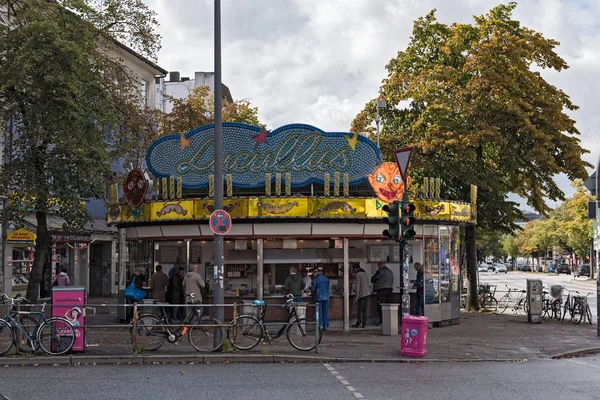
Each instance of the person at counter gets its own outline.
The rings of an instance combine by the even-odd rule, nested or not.
[[[358,328],[360,327],[365,328],[367,323],[368,315],[368,296],[370,295],[369,284],[369,279],[367,273],[358,264],[353,267],[355,275],[355,296],[358,302],[357,309],[357,322],[351,327]]]
[[[302,302],[302,294],[304,287],[304,280],[297,275],[296,267],[291,267],[289,271],[290,271],[290,275],[286,279],[284,283],[284,287],[286,291],[286,293],[294,295],[294,302]]]
[[[183,301],[183,274],[184,268],[179,266],[173,268],[174,271],[170,280],[170,300],[171,304],[181,304]],[[180,314],[181,310],[180,307],[173,307],[173,319],[176,323],[180,322]]]
[[[379,321],[378,326],[382,324],[382,309],[381,304],[390,304],[393,287],[393,272],[386,266],[384,262],[379,262],[377,271],[371,278],[371,283],[374,283],[373,290],[377,294],[378,311]]]
[[[145,271],[144,270],[140,268],[136,268],[135,271],[134,275],[132,277],[131,283],[134,284],[137,289],[143,290],[143,286],[144,280]]]
[[[303,268],[301,271],[301,275],[304,282],[304,286],[303,290],[308,293],[311,289],[312,283],[312,279],[308,274],[308,272],[306,268]]]
[[[423,267],[421,263],[416,262],[413,266],[417,273],[416,278],[413,282],[413,287],[416,289],[414,309],[413,314],[423,316],[424,314],[423,310],[424,306],[424,282]]]
[[[315,301],[319,310],[320,316],[320,328],[325,331],[327,331],[329,327],[328,308],[329,299],[330,283],[328,278],[322,274],[322,267],[319,267],[316,273],[316,275],[312,282],[312,288],[313,298]]]
[[[161,264],[155,267],[155,272],[152,276],[150,285],[152,298],[164,303],[166,300],[166,291],[169,284],[169,279],[167,274],[163,273]]]
[[[189,272],[185,276],[183,283],[183,288],[186,295],[186,303],[197,304],[202,303],[202,299],[201,288],[205,288],[205,283],[198,272],[198,268],[194,265]],[[187,296],[191,294],[194,296],[193,300]]]

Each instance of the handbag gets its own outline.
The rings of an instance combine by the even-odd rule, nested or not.
[[[127,299],[133,301],[137,301],[145,298],[146,296],[146,292],[137,288],[134,283],[132,283],[125,289],[124,296]]]

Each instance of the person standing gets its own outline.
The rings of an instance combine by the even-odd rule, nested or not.
[[[183,301],[183,271],[184,271],[182,267],[176,267],[171,279],[170,300],[171,304],[181,304]],[[180,322],[180,307],[173,307],[173,318],[174,322]]]
[[[303,279],[298,276],[296,272],[296,267],[291,267],[289,271],[290,275],[286,279],[284,283],[284,288],[289,295],[291,293],[294,297],[294,302],[302,302],[302,292],[304,287],[304,283]]]
[[[166,290],[169,283],[169,279],[167,274],[163,273],[161,264],[155,267],[155,272],[151,279],[151,286],[150,284],[152,298],[157,300],[163,303],[166,301]]]
[[[317,271],[316,275],[312,282],[312,289],[313,297],[317,305],[318,310],[320,315],[320,321],[319,326],[322,330],[327,331],[329,327],[328,309],[329,295],[330,283],[328,278],[322,274],[322,269],[320,266]]]
[[[416,262],[413,266],[417,273],[415,281],[413,283],[413,287],[416,289],[414,309],[414,315],[418,315],[423,316],[424,314],[424,282],[423,267],[421,263]]]
[[[144,275],[144,271],[140,268],[136,268],[134,274],[132,278],[131,283],[134,284],[137,289],[142,290],[143,290]]]
[[[67,269],[63,267],[56,279],[56,285],[62,287],[69,286],[70,284],[70,279],[67,273]]]
[[[198,268],[194,266],[185,276],[183,283],[183,287],[186,297],[186,303],[198,304],[202,304],[202,299],[201,288],[205,288],[205,283],[198,272]],[[193,295],[193,299],[187,295]]]
[[[378,326],[382,324],[382,309],[381,304],[389,304],[391,300],[391,296],[393,288],[393,272],[386,266],[384,262],[379,262],[377,272],[371,277],[371,281],[374,285],[372,290],[377,293],[378,310],[379,322]]]
[[[301,276],[304,282],[304,286],[303,291],[309,292],[311,288],[312,284],[312,278],[309,276],[306,268],[303,268],[301,271]]]
[[[368,277],[364,269],[357,265],[353,267],[355,274],[355,296],[358,302],[357,311],[357,322],[351,327],[358,328],[360,327],[365,328],[367,324],[368,314],[368,297],[370,294]]]

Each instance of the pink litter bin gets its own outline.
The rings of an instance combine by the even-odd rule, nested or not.
[[[403,355],[413,357],[424,357],[427,353],[428,317],[410,315],[402,318],[402,323],[401,346],[400,353]]]

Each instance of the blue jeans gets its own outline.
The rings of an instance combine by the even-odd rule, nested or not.
[[[418,289],[415,295],[414,314],[420,316],[424,316],[424,304],[423,292]]]
[[[328,330],[329,326],[328,309],[328,300],[326,301],[317,301],[317,305],[319,313],[320,322],[319,323],[319,327],[324,330]]]
[[[300,296],[296,297],[295,297],[293,301],[296,302],[302,302],[302,297]]]

